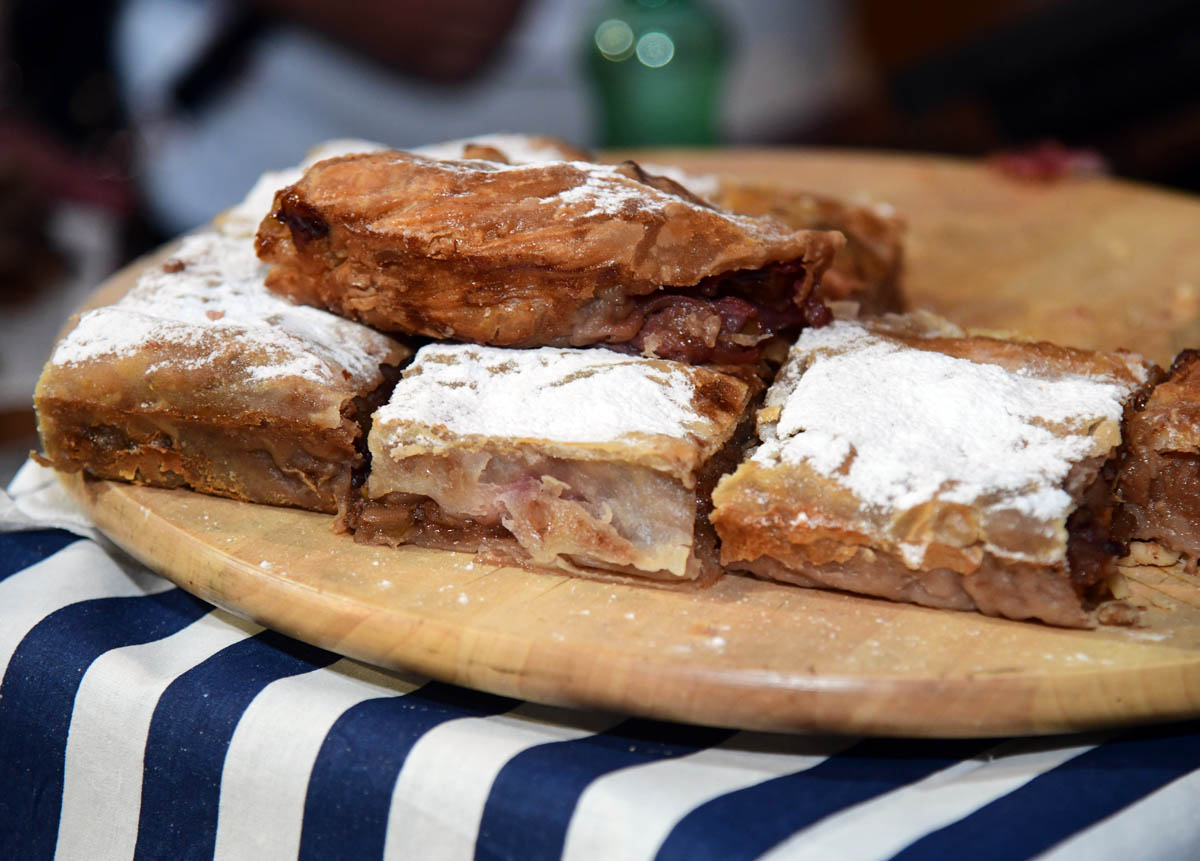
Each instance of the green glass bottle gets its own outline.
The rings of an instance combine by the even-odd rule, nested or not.
[[[598,104],[600,140],[604,146],[709,145],[719,142],[719,107],[728,50],[723,22],[714,10],[701,0],[606,0],[591,20],[585,47],[589,74]]]

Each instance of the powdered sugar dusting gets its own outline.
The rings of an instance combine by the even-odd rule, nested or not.
[[[934,499],[971,505],[985,499],[990,507],[1014,509],[1030,517],[1051,520],[1065,516],[1074,504],[1062,486],[1073,463],[1098,452],[1090,432],[1104,422],[1119,423],[1123,403],[1133,388],[1124,381],[1069,375],[1037,376],[905,346],[871,333],[858,324],[839,322],[825,328],[806,330],[792,352],[787,370],[768,396],[768,404],[782,407],[777,426],[764,428],[764,445],[754,454],[757,461],[805,462],[814,470],[833,477],[869,505],[902,511]]]
[[[648,197],[666,197],[660,192],[650,195],[646,193],[655,191],[619,173],[613,168],[584,164],[583,181],[578,185],[564,191],[557,196],[558,202],[580,207],[577,215],[584,216],[602,215],[613,216],[644,207]]]
[[[601,350],[577,350],[545,347],[532,350],[513,350],[467,345],[429,345],[421,349],[394,392],[391,402],[376,413],[376,423],[401,423],[445,431],[452,435],[589,443],[614,441],[635,433],[686,439],[705,428],[706,420],[696,414],[692,406],[696,371],[686,366]],[[405,429],[404,441],[429,442],[420,432]]]
[[[541,198],[547,206],[571,208],[570,218],[627,216],[639,210],[661,210],[668,205],[684,206],[712,213],[712,208],[679,195],[660,190],[629,175],[620,166],[577,161],[558,162],[574,184]],[[540,165],[515,164],[470,159],[458,161],[430,161],[431,167],[449,172],[487,174],[530,172],[530,178],[538,178]],[[720,211],[720,217],[760,230],[769,229],[759,220]]]
[[[128,294],[115,305],[88,312],[57,347],[51,361],[58,365],[80,364],[107,355],[130,355],[151,345],[175,344],[181,347],[196,347],[208,343],[240,344],[259,358],[247,372],[253,380],[297,376],[319,383],[345,386],[348,377],[359,385],[375,379],[380,362],[396,347],[392,340],[367,328],[314,308],[296,305],[266,289],[264,281],[267,269],[254,254],[253,245],[244,239],[207,232],[187,237],[169,265],[148,267]]]

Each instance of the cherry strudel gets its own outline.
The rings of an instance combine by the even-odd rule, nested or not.
[[[522,166],[486,160],[441,161],[401,152],[379,152],[325,160],[310,167],[301,180],[277,192],[272,212],[260,225],[256,244],[263,260],[274,264],[267,285],[282,294],[388,331],[506,346],[579,346],[604,343],[649,356],[697,362],[750,362],[759,359],[759,345],[780,332],[827,319],[827,311],[810,293],[843,241],[839,233],[796,230],[773,218],[734,215],[709,204],[672,181],[647,174],[630,161],[618,166],[566,161]]]

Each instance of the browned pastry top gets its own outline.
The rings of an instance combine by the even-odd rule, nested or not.
[[[874,206],[856,205],[806,191],[724,177],[713,182],[715,189],[707,198],[730,211],[750,215],[772,215],[796,229],[837,230],[846,236],[846,245],[839,251],[821,282],[821,296],[827,300],[849,300],[858,302],[865,312],[874,313],[904,310],[901,282],[905,225],[883,203]]]
[[[510,346],[565,345],[632,341],[648,315],[659,311],[634,298],[701,286],[687,301],[709,304],[730,285],[706,279],[774,267],[783,268],[784,290],[758,281],[731,289],[753,303],[760,298],[799,307],[842,243],[841,234],[793,229],[770,217],[736,216],[707,204],[671,180],[647,174],[631,162],[616,166],[571,161],[517,166],[482,160],[439,161],[401,152],[380,152],[326,160],[311,167],[300,181],[277,192],[273,210],[258,229],[257,246],[260,258],[275,264],[268,285],[293,298],[363,320],[382,329]]]
[[[146,411],[213,421],[218,417],[244,420],[250,413],[325,428],[341,426],[345,403],[384,382],[380,367],[398,365],[410,355],[408,348],[377,332],[311,308],[294,305],[263,288],[266,271],[245,240],[207,231],[185,237],[169,262],[145,269],[137,283],[119,303],[86,312],[58,344],[38,383],[36,401],[81,402],[127,414]]]
[[[1145,383],[1151,369],[1133,354],[1084,352],[1041,343],[972,336],[930,315],[917,314],[806,331],[774,384],[758,417],[762,447],[717,489],[717,507],[745,507],[747,518],[766,532],[785,528],[792,540],[822,553],[852,553],[860,544],[884,548],[908,559],[910,568],[946,567],[966,573],[978,567],[984,552],[1023,562],[1058,565],[1067,553],[1065,522],[1102,463],[1119,446],[1122,408]]]

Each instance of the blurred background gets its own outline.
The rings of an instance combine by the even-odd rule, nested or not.
[[[122,263],[238,201],[262,171],[295,164],[316,141],[355,136],[403,147],[497,130],[553,134],[583,146],[736,145],[871,147],[977,156],[1016,152],[1016,169],[1036,174],[1070,163],[1189,191],[1200,191],[1200,4],[1190,0],[978,0],[969,4],[947,0],[595,0],[249,0],[239,3],[216,0],[9,0],[0,10],[0,305],[7,322],[0,349],[0,480],[32,442],[29,394],[56,330],[92,287]]]

